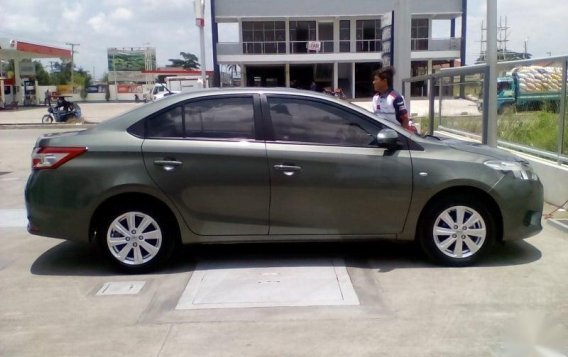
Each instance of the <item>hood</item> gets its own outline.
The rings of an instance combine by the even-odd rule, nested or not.
[[[495,148],[482,144],[453,139],[442,139],[441,141],[450,147],[454,148],[454,149],[467,152],[486,156],[495,159],[501,160],[522,162],[524,160],[508,151],[501,149]]]

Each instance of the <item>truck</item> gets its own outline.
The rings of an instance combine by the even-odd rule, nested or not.
[[[172,76],[170,77],[166,77],[163,83],[155,83],[154,86],[150,88],[149,93],[145,94],[145,99],[149,101],[155,101],[163,98],[167,96],[183,92],[187,92],[203,88],[203,82],[200,77],[192,76]]]
[[[522,66],[514,68],[504,76],[497,78],[497,110],[499,115],[507,111],[528,110],[539,110],[545,108],[557,108],[560,100],[560,93],[562,86],[562,69],[558,67],[526,66]],[[483,104],[480,100],[478,104],[478,110],[483,111]]]

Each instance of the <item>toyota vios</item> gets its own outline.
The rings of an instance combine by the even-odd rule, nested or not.
[[[143,106],[84,131],[41,136],[32,152],[32,168],[25,194],[30,233],[82,242],[97,240],[111,260],[126,271],[135,272],[147,271],[165,262],[179,243],[377,239],[417,240],[432,259],[445,265],[464,266],[473,263],[496,242],[526,238],[540,232],[543,203],[542,184],[527,162],[507,152],[481,145],[412,134],[358,107],[332,97],[296,90],[257,88],[211,90],[177,95]]]

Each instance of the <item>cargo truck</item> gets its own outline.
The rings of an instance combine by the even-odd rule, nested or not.
[[[562,71],[560,67],[523,66],[521,67],[516,67],[504,76],[497,79],[497,110],[499,115],[508,111],[527,110],[539,110],[545,108],[553,109],[558,107],[562,85]],[[483,104],[481,100],[478,104],[478,110],[483,111]]]

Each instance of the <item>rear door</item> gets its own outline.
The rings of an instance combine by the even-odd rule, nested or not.
[[[143,144],[144,159],[148,172],[156,183],[175,203],[191,230],[200,235],[262,235],[268,233],[269,191],[269,177],[267,166],[266,147],[264,141],[256,140],[261,134],[255,121],[259,120],[259,98],[252,95],[234,95],[230,96],[216,96],[191,100],[169,108],[148,120],[146,128],[147,137]]]
[[[402,231],[412,195],[412,167],[409,151],[405,148],[391,152],[377,146],[375,137],[383,124],[364,118],[360,114],[327,101],[280,95],[269,95],[264,106],[265,112],[269,112],[272,129],[267,146],[271,183],[270,235],[305,234],[344,235],[357,234],[394,234]]]

